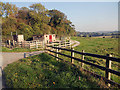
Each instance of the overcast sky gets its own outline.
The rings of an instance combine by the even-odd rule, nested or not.
[[[42,2],[42,6],[43,4],[46,8],[50,10],[51,9],[55,9],[59,10],[67,15],[68,19],[72,21],[75,26],[76,30],[77,31],[86,32],[103,31],[113,31],[118,30],[118,2]],[[36,0],[33,0],[33,2],[28,2],[24,2],[21,0],[23,2],[11,2],[9,3],[16,4],[17,7],[28,7],[33,4],[39,2],[34,2]],[[8,0],[4,0],[6,1]]]

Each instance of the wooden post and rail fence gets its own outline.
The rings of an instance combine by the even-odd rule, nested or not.
[[[52,42],[48,44],[45,45],[50,46],[56,46],[66,48],[66,47],[70,47],[71,45],[71,43],[69,39],[67,43],[65,39],[64,41],[58,41]]]
[[[43,48],[43,41],[22,41],[24,42],[19,42],[18,45],[23,48],[30,48],[30,49],[34,48],[38,49],[39,48]]]
[[[32,49],[33,48],[39,49],[38,48],[44,49],[46,45],[50,45],[48,46],[52,45],[53,46],[57,46],[65,48],[68,46],[69,48],[71,44],[70,40],[66,41],[67,40],[61,41],[57,41],[46,44],[43,39],[43,41],[36,40],[34,41],[25,41],[17,42],[13,40],[12,41],[10,40],[7,41],[9,42],[3,43],[2,44],[3,47],[7,47],[11,48],[12,47],[17,47],[28,48]]]
[[[88,72],[92,75],[96,77],[101,79],[102,77],[103,81],[104,79],[106,83],[109,87],[112,83],[112,85],[117,85],[120,89],[120,84],[117,83],[109,79],[111,78],[111,73],[116,75],[119,76],[120,76],[120,72],[118,71],[112,70],[111,67],[111,61],[117,62],[120,63],[120,58],[111,57],[113,56],[110,54],[105,55],[107,56],[94,54],[89,53],[85,53],[83,49],[82,52],[76,51],[72,48],[72,49],[61,48],[59,47],[51,46],[47,46],[45,47],[50,47],[48,48],[50,49],[46,48],[47,51],[53,53],[54,53],[54,54],[50,54],[50,53],[48,54],[56,58],[56,60],[65,60],[57,56],[61,55],[67,57],[71,59],[71,63],[74,64],[74,60],[81,62],[81,66],[83,69],[83,70]],[[106,60],[106,64],[105,68],[104,66],[102,66],[89,62],[85,61],[85,58],[83,57],[88,56],[99,58],[105,59]],[[102,70],[105,71],[105,77],[99,75],[84,69],[84,64],[90,65]],[[72,52],[71,53],[71,55],[67,55],[60,52],[58,51],[61,50]],[[82,59],[81,59],[74,57],[75,52],[76,53],[82,55]],[[51,49],[49,48],[53,48],[57,50],[55,50]],[[55,54],[56,54],[57,55],[53,55]]]

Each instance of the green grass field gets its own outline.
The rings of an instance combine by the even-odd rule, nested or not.
[[[89,77],[89,75],[79,71],[80,70],[64,62],[59,62],[57,61],[52,57],[47,54],[43,53],[42,54],[25,58],[13,63],[8,65],[4,70],[7,84],[8,87],[13,88],[72,88],[70,87],[75,88],[75,87],[84,88],[95,88],[106,87],[100,83],[101,81],[95,79],[91,77]],[[99,84],[98,83],[99,81]]]
[[[87,37],[89,38],[79,37],[72,37],[72,39],[80,42],[80,45],[76,47],[75,46],[75,50],[80,51],[84,50],[85,52],[90,53],[102,55],[111,54],[114,56],[112,57],[119,57],[120,59],[120,55],[118,53],[118,39],[116,38],[93,38]]]
[[[86,37],[88,38],[84,37],[73,37],[70,39],[75,40],[80,42],[80,45],[74,48],[77,52],[78,51],[82,52],[83,49],[86,53],[98,54],[101,55],[112,54],[113,58],[114,57],[120,58],[120,55],[118,53],[118,39],[116,38],[94,38]],[[92,63],[102,66],[106,67],[105,66],[106,64],[106,60],[98,58],[91,57],[89,56],[85,56],[85,60]],[[103,71],[99,69],[98,69],[95,67],[88,65],[86,65],[85,63],[84,68],[90,71],[92,71],[102,76],[105,76],[105,71]],[[112,67],[110,67],[114,70],[120,71],[120,64],[116,62],[112,61]],[[120,77],[112,74],[111,76],[111,80],[116,81],[114,82],[120,83]],[[59,55],[59,57],[63,58],[65,60],[70,61],[70,58],[69,58]],[[66,51],[62,51],[62,53],[69,55],[70,55],[70,52]],[[80,58],[80,60],[82,56],[78,54],[75,53],[75,57]],[[74,61],[76,65],[80,65],[82,64],[77,61]]]

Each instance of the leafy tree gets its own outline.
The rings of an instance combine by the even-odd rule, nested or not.
[[[0,18],[3,14],[4,16],[5,11],[4,13],[5,4],[2,2],[0,2]]]
[[[41,29],[43,32],[43,34],[50,34],[51,28],[50,26],[44,23],[41,25]]]
[[[18,34],[23,34],[25,38],[25,40],[29,40],[31,38],[33,34],[33,30],[30,26],[23,23],[20,23],[18,29]]]
[[[63,20],[67,19],[66,18],[65,14],[57,10],[49,10],[49,15],[51,18],[49,25],[53,26],[51,27],[57,27],[55,26],[59,25],[63,23]]]
[[[20,10],[28,11],[30,10],[26,7],[21,7]]]
[[[18,9],[16,6],[16,5],[11,4],[7,3],[5,4],[4,4],[2,8],[4,8],[4,12],[6,17],[12,16],[10,17],[15,17],[16,13],[17,15]]]
[[[57,33],[59,36],[64,35],[65,35],[66,32],[69,36],[70,35],[74,34],[74,30],[75,32],[74,28],[75,29],[73,24],[72,26],[72,22],[68,20],[67,21],[67,16],[63,13],[57,10],[51,10],[49,11],[49,15],[51,18],[49,24],[50,26],[56,28],[57,32]],[[63,33],[64,33],[64,34],[63,35]]]
[[[33,28],[33,33],[34,35],[38,35],[43,34],[42,30],[40,29],[40,25],[36,23],[37,24],[34,24],[32,28]]]
[[[16,18],[19,20],[17,21],[22,23],[23,22],[27,24],[29,24],[29,14],[28,16],[29,12],[29,9],[25,7],[21,7],[23,8],[19,8],[21,9],[19,10],[17,16],[16,14]]]
[[[5,35],[11,35],[11,32],[15,32],[17,28],[16,26],[17,26],[16,22],[17,24],[16,18],[8,17],[10,18],[6,18],[4,22],[3,20],[4,23],[2,23],[2,34]]]
[[[40,3],[36,4],[34,4],[30,6],[30,9],[38,13],[41,13],[45,11],[46,10],[44,6]]]
[[[45,33],[48,34],[50,33],[55,34],[58,36],[76,35],[75,34],[75,27],[70,20],[68,20],[66,15],[62,12],[57,10],[48,10],[41,4],[40,3],[31,5],[30,8],[30,9],[26,7],[19,8],[12,4],[6,3],[4,3],[0,2],[0,16],[2,16],[2,35],[6,37],[10,36],[11,32],[16,32],[17,29],[18,33],[19,34],[23,34],[25,38],[25,40],[30,40],[31,37],[32,39],[32,35],[36,35],[45,34]]]

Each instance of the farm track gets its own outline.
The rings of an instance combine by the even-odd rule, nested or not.
[[[79,45],[80,43],[80,42],[73,40],[71,40],[71,44],[75,44],[71,47],[75,47]]]

